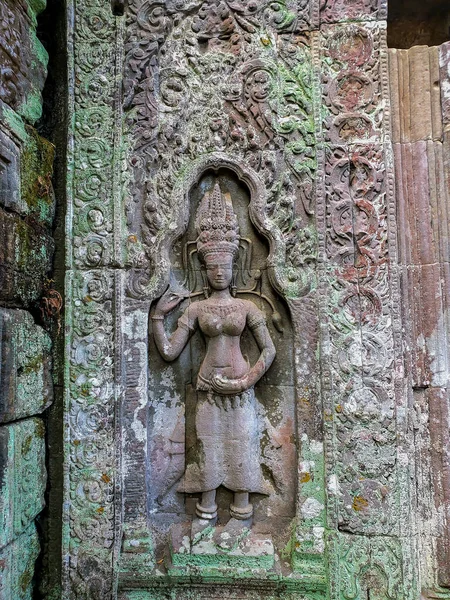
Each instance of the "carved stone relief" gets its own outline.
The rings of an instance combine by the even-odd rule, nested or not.
[[[68,467],[65,550],[70,555],[65,589],[75,598],[137,597],[139,589],[190,596],[184,582],[197,577],[199,598],[206,597],[209,579],[253,591],[259,580],[263,598],[292,592],[293,597],[325,597],[327,571],[333,573],[332,598],[357,598],[373,585],[382,597],[396,598],[400,572],[407,575],[411,552],[407,511],[409,443],[403,386],[396,262],[395,217],[389,135],[383,3],[365,3],[356,16],[350,3],[328,2],[155,1],[129,0],[123,17],[116,17],[98,0],[75,0],[75,114],[73,134],[75,174],[71,181],[73,246],[68,255],[71,341],[67,396],[68,427],[66,445]]]
[[[231,490],[243,503],[242,489],[256,494],[254,530],[268,533],[275,528],[277,538],[289,536],[287,529],[294,514],[295,485],[290,473],[295,464],[295,416],[292,373],[292,336],[286,311],[268,281],[265,244],[256,238],[248,214],[248,194],[229,170],[205,173],[193,191],[191,206],[198,206],[196,218],[172,253],[173,272],[186,287],[173,279],[171,285],[152,313],[153,331],[159,351],[150,350],[151,376],[149,394],[154,413],[151,422],[150,460],[159,464],[166,448],[170,457],[161,473],[161,487],[156,493],[155,511],[160,524],[173,522],[173,515],[166,516],[178,506],[178,512],[194,511],[196,499],[191,494],[223,487],[219,492],[219,523],[229,519],[228,498]],[[160,324],[160,307],[182,301],[183,312],[179,313],[179,329],[169,346]],[[240,216],[239,225],[235,216],[231,217],[232,225],[220,224],[219,218],[208,218],[208,203],[214,199],[233,216],[233,200]],[[222,292],[226,297],[215,300],[218,283],[208,281],[208,270],[226,267],[231,281],[231,296],[227,285]],[[157,354],[173,359],[173,343],[185,342],[198,326],[202,334],[193,336],[189,344],[190,352],[180,354],[181,366],[170,368]],[[170,429],[165,428],[165,412],[170,406],[160,407],[161,388],[174,398]],[[233,339],[230,332],[216,340],[209,324],[212,318],[215,324],[223,319],[223,328],[240,330]],[[252,510],[235,509],[233,502],[229,530],[241,517],[249,527]],[[279,359],[256,387],[256,399],[253,388],[273,361],[275,352],[271,336],[288,347],[281,350]],[[207,520],[207,494],[195,509],[197,515]],[[180,491],[188,492],[185,509]],[[242,378],[231,377],[236,369],[242,372]],[[231,365],[214,374],[221,363]],[[158,488],[157,475],[153,479],[152,487]],[[210,519],[216,521],[217,505]],[[242,353],[237,345],[241,334]],[[215,382],[222,372],[225,380]],[[209,358],[211,352],[220,353]]]

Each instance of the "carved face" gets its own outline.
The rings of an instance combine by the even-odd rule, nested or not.
[[[206,260],[206,272],[209,283],[213,289],[220,290],[227,289],[231,283],[233,274],[232,270],[233,264],[233,255],[226,253],[210,254]]]

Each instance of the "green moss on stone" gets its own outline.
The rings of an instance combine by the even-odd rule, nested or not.
[[[23,145],[21,156],[21,188],[22,198],[29,210],[29,213],[39,222],[45,225],[51,225],[54,213],[54,198],[51,180],[53,172],[53,163],[55,151],[53,144],[38,135],[36,131],[31,127],[26,127],[27,137],[26,141]]]
[[[8,105],[4,104],[0,107],[0,117],[11,130],[19,139],[23,141],[27,139],[28,135],[26,130],[25,125],[21,117],[12,109]]]

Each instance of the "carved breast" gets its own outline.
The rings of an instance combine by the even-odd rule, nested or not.
[[[236,300],[236,304],[230,305],[221,305],[205,303],[199,310],[199,325],[203,333],[208,337],[215,337],[220,335],[224,335],[236,337],[241,335],[246,325],[246,312],[242,303]]]

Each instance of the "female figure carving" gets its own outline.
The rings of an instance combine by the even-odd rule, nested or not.
[[[212,192],[207,192],[201,202],[196,217],[197,249],[200,260],[205,269],[211,291],[205,299],[190,304],[178,322],[178,328],[168,337],[164,324],[165,317],[184,297],[166,292],[158,302],[153,315],[153,333],[158,350],[165,360],[172,361],[178,357],[196,329],[200,328],[207,342],[206,354],[200,368],[197,381],[197,403],[195,421],[198,444],[196,461],[188,464],[185,472],[183,490],[188,493],[203,493],[196,507],[198,518],[212,520],[217,517],[216,490],[221,485],[234,492],[233,502],[230,506],[230,517],[243,520],[250,519],[254,511],[249,499],[249,493],[266,493],[261,470],[260,449],[254,393],[254,386],[272,364],[275,356],[275,349],[266,325],[264,314],[251,301],[235,298],[230,291],[233,278],[233,265],[239,250],[239,227],[231,203],[222,194],[217,183]],[[250,366],[241,351],[240,338],[246,327],[250,328],[261,352],[255,365]]]

